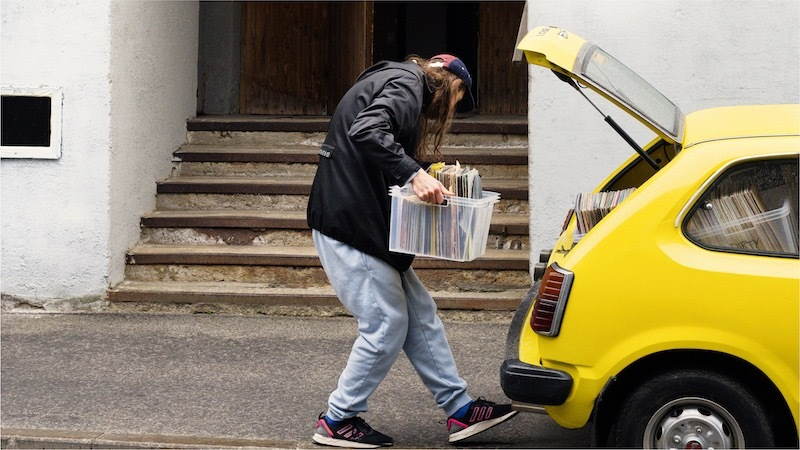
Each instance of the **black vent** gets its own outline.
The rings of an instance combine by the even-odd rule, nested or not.
[[[32,96],[3,95],[0,113],[2,120],[2,146],[16,146],[49,147],[51,134],[51,104],[52,100],[50,97]]]

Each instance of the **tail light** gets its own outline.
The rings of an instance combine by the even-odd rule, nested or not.
[[[542,278],[534,305],[530,320],[530,326],[537,333],[546,336],[558,336],[565,308],[574,276],[572,272],[563,269],[554,263],[547,268]]]

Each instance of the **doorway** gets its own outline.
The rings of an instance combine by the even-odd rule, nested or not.
[[[373,44],[374,61],[388,60],[400,61],[410,54],[416,54],[425,58],[441,53],[449,53],[458,56],[469,69],[473,78],[473,95],[478,100],[477,83],[478,79],[477,62],[478,23],[480,4],[473,2],[377,2],[374,7]]]
[[[499,115],[525,115],[527,110],[527,69],[525,64],[511,62],[518,27],[525,2],[286,2],[213,2],[201,7],[201,45],[199,69],[198,114],[246,114],[308,116],[330,116],[341,97],[361,71],[375,62],[385,59],[400,61],[413,52],[427,58],[438,53],[452,53],[462,59],[473,76],[473,94],[479,106],[472,114]],[[235,45],[239,52],[225,51]],[[226,70],[230,73],[224,77],[216,76]],[[231,12],[226,15],[220,13],[221,8]]]

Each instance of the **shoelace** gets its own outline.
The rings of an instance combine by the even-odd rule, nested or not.
[[[355,417],[353,420],[354,425],[358,430],[363,432],[366,434],[368,434],[374,430],[366,423],[366,422],[363,418],[359,417]]]
[[[496,403],[485,399],[483,397],[479,397],[474,401],[473,405],[476,406],[496,406]]]

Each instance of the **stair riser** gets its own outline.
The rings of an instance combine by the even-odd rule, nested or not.
[[[262,194],[214,194],[200,193],[178,194],[161,193],[156,195],[157,210],[255,210],[278,211],[306,211],[308,197],[304,195]],[[495,206],[494,213],[528,214],[528,202],[524,200],[515,200],[501,199]]]
[[[302,296],[284,295],[245,295],[233,293],[185,293],[163,292],[119,292],[111,291],[108,297],[109,301],[116,303],[126,302],[174,304],[185,303],[206,305],[210,304],[249,305],[260,313],[268,313],[272,307],[291,306],[316,306],[341,307],[341,304],[333,294],[306,295]],[[520,300],[516,298],[508,298],[502,297],[495,299],[473,298],[449,298],[433,297],[439,309],[514,311]],[[258,310],[260,305],[264,308],[263,312]],[[521,293],[518,298],[523,298],[525,293]]]
[[[317,164],[291,163],[267,163],[245,162],[181,162],[178,167],[177,174],[183,176],[221,176],[225,177],[240,176],[282,177],[294,176],[309,177],[315,175]],[[483,177],[496,178],[516,178],[523,179],[527,178],[527,166],[521,165],[468,165],[472,168],[476,168]]]
[[[289,144],[312,145],[318,145],[323,142],[327,133],[275,132],[250,132],[228,131],[191,131],[187,133],[188,143],[193,144],[226,145],[241,145],[258,144],[266,146],[279,146]],[[458,133],[446,135],[443,145],[452,146],[483,147],[506,147],[511,146],[516,147],[528,145],[527,135]]]
[[[184,245],[248,245],[282,247],[308,247],[313,246],[310,230],[292,230],[272,229],[266,230],[242,228],[156,228],[146,227],[142,229],[141,244]],[[489,233],[487,249],[512,249],[516,250],[529,248],[528,236],[524,235],[493,233]]]
[[[303,288],[328,286],[326,275],[321,267],[263,266],[201,265],[156,264],[158,265],[126,265],[125,276],[127,280],[140,281],[218,282],[223,281],[258,283],[264,287]],[[510,289],[521,289],[530,287],[530,277],[528,271],[514,270],[469,270],[447,269],[414,269],[428,289],[437,291],[458,292],[498,292]]]

